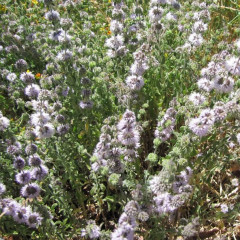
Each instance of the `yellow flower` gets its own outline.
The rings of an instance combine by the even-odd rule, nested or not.
[[[38,1],[37,0],[32,0],[32,4],[36,4],[34,5],[38,4]]]

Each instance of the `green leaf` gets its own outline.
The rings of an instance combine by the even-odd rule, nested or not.
[[[109,202],[113,203],[115,200],[113,196],[106,196],[103,200],[107,202]]]

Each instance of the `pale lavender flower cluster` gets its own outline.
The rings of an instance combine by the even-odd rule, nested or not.
[[[194,92],[190,94],[189,97],[189,101],[193,103],[193,105],[198,106],[203,104],[206,100],[205,96],[203,96],[203,95],[199,93]]]
[[[57,61],[60,63],[67,62],[72,59],[73,55],[73,52],[68,49],[66,49],[71,41],[72,37],[68,32],[67,30],[71,27],[72,23],[72,20],[68,18],[60,18],[60,14],[56,11],[52,10],[45,14],[45,18],[53,22],[59,21],[62,28],[56,29],[55,27],[49,34],[49,38],[57,43],[61,43],[64,44],[65,49],[59,51],[56,57]]]
[[[118,0],[116,1],[112,1],[113,10],[112,11],[112,19],[116,19],[120,21],[123,21],[126,17],[126,13],[124,12],[124,8],[126,8],[126,6],[123,0]]]
[[[117,33],[122,33],[123,31],[123,25],[121,21],[116,20],[112,20],[110,23],[110,31],[115,35],[119,34]]]
[[[228,55],[228,52],[224,51],[214,56],[214,60],[210,62],[209,62],[207,67],[201,70],[201,74],[202,78],[198,80],[197,84],[199,88],[200,89],[204,91],[209,92],[214,89],[216,92],[223,93],[228,93],[232,91],[233,89],[234,84],[234,80],[231,76],[230,78],[228,71],[231,73],[230,64],[229,60],[225,60]],[[215,60],[218,59],[218,61]]]
[[[14,73],[8,73],[6,77],[6,78],[9,82],[13,82],[17,79],[17,75]]]
[[[16,182],[21,185],[23,185],[20,191],[20,193],[23,197],[30,198],[35,198],[39,196],[40,194],[41,189],[38,184],[34,183],[31,183],[32,180],[41,180],[46,176],[48,172],[48,168],[43,165],[41,165],[42,162],[40,158],[36,153],[37,151],[37,147],[35,144],[31,143],[26,146],[25,151],[28,156],[29,154],[29,164],[32,169],[24,170],[23,170],[26,164],[24,158],[19,155],[22,153],[21,147],[22,148],[21,144],[19,142],[15,141],[8,140],[7,142],[8,146],[7,149],[7,153],[13,157],[14,159],[13,165],[16,170],[18,170],[18,172],[15,177]],[[34,158],[38,160],[33,160]]]
[[[130,74],[126,79],[126,83],[129,88],[133,91],[138,91],[143,87],[144,83],[143,75],[148,68],[149,68],[148,63],[148,58],[146,55],[147,48],[146,44],[143,44],[140,49],[133,53],[134,61],[130,68]]]
[[[32,228],[36,228],[43,223],[42,222],[43,219],[39,213],[32,210],[30,206],[24,206],[12,199],[8,198],[3,198],[5,199],[0,199],[0,210],[1,208],[3,214],[9,216],[13,217],[14,221],[15,221],[20,224],[26,224],[28,227]]]
[[[174,108],[170,107],[171,108],[168,108],[166,112],[162,118],[161,121],[158,122],[157,127],[157,128],[154,133],[156,138],[160,139],[161,142],[165,142],[166,141],[170,138],[172,133],[174,129],[175,124],[175,120],[176,112]]]
[[[78,7],[81,2],[81,0],[71,1],[73,0],[66,0],[62,2],[58,5],[61,7],[68,8],[74,8]],[[52,1],[50,0],[43,0],[46,1]]]
[[[38,184],[30,182],[33,180],[41,180],[37,177],[39,176],[38,172],[41,167],[45,168],[45,172],[43,175],[41,172],[41,179],[47,175],[48,169],[44,165],[40,165],[41,163],[33,165],[33,161],[29,162],[29,166],[36,167],[28,170],[23,170],[25,166],[25,160],[20,156],[22,147],[20,143],[16,141],[7,140],[8,147],[7,148],[7,153],[13,156],[14,160],[13,165],[15,169],[19,171],[16,175],[15,179],[18,184],[22,185],[20,192],[21,196],[28,198],[35,198],[40,195],[41,189]],[[34,228],[41,224],[42,218],[37,212],[33,212],[29,206],[25,207],[21,205],[14,200],[10,199],[0,199],[0,207],[5,215],[11,215],[15,221],[19,223],[26,223],[29,227]],[[27,154],[31,154],[37,152],[37,146],[33,144],[28,144],[25,150]],[[0,196],[5,192],[6,188],[3,184],[0,184]]]
[[[69,18],[61,18],[60,20],[60,24],[62,28],[56,30],[56,29],[51,31],[49,35],[49,38],[54,41],[62,43],[69,43],[71,41],[72,37],[72,36],[68,34],[67,30],[71,27],[73,23],[71,19]]]
[[[226,118],[227,116],[231,116],[238,117],[240,113],[240,109],[239,102],[240,93],[239,89],[233,92],[234,83],[234,79],[228,75],[231,74],[234,76],[239,76],[238,72],[239,64],[239,58],[235,56],[230,55],[228,51],[223,51],[218,54],[214,55],[212,61],[209,63],[207,68],[203,68],[201,72],[202,76],[205,76],[204,80],[210,88],[199,84],[203,82],[202,78],[198,81],[198,85],[200,89],[211,91],[209,90],[213,89],[219,93],[230,93],[229,99],[226,103],[220,102],[216,102],[213,109],[213,112],[215,116],[215,122],[220,122]],[[233,148],[235,145],[232,141],[229,146]],[[239,137],[240,136],[236,135],[237,141],[239,144]]]
[[[226,103],[220,102],[216,102],[213,108],[213,109],[208,108],[202,110],[198,118],[194,118],[190,120],[189,124],[189,128],[197,135],[201,137],[206,136],[211,130],[211,129],[216,122],[222,122],[227,116],[227,114],[235,111],[240,112],[240,108],[237,105],[235,100],[231,100]]]
[[[192,33],[188,36],[188,40],[187,41],[183,46],[179,47],[179,49],[185,49],[190,52],[191,50],[195,50],[195,49],[203,44],[204,40],[202,34],[207,31],[208,26],[207,22],[208,23],[210,19],[210,13],[206,5],[199,4],[198,7],[202,10],[194,12],[192,19],[187,12],[186,18],[190,20],[190,19],[194,22],[192,26]]]
[[[240,39],[237,39],[235,42],[235,46],[238,52],[240,53]]]
[[[239,133],[236,135],[238,144],[240,145],[240,133]]]
[[[142,193],[141,189],[142,185],[138,184],[136,189],[132,191],[132,195],[135,200],[130,200],[124,207],[124,211],[121,215],[118,222],[118,226],[115,230],[111,235],[111,239],[114,240],[118,240],[122,239],[133,240],[134,238],[134,234],[135,230],[137,227],[137,219],[143,222],[147,221],[149,218],[149,214],[145,211],[142,210],[143,206],[139,205],[139,204],[136,200],[137,198],[138,200],[142,199]]]
[[[56,57],[56,59],[60,62],[65,62],[70,60],[70,58],[71,60],[73,55],[72,51],[68,50],[70,49],[64,49],[66,50],[62,50],[59,52],[58,53]]]
[[[221,212],[226,213],[230,210],[229,209],[227,205],[228,204],[221,204]]]
[[[228,56],[227,60],[225,62],[225,67],[228,72],[235,76],[240,76],[240,55],[239,57],[233,56]]]
[[[29,71],[25,72],[22,72],[20,75],[20,80],[27,85],[24,90],[25,94],[26,95],[31,99],[36,99],[38,96],[41,90],[39,85],[35,83],[35,77],[33,73]],[[22,71],[23,68],[22,65],[26,66],[25,65],[25,61],[22,59],[21,59],[16,62],[16,66],[19,71]]]
[[[113,126],[111,127],[107,124],[102,127],[101,132],[102,132],[100,136],[99,141],[94,151],[93,156],[92,171],[98,171],[100,167],[104,167],[104,166],[108,167],[109,173],[122,173],[125,168],[125,164],[121,160],[121,156],[124,155],[124,161],[132,161],[138,156],[137,151],[140,145],[140,134],[137,128],[135,113],[129,110],[126,110],[121,120],[117,125],[117,127]]]
[[[49,138],[53,136],[55,132],[55,130],[54,125],[50,122],[51,118],[50,114],[47,112],[51,112],[52,110],[50,106],[49,105],[47,100],[44,101],[39,99],[40,100],[32,102],[32,104],[36,112],[31,115],[31,119],[30,122],[31,124],[34,128],[35,135],[40,139]],[[44,94],[47,92],[41,92]]]
[[[9,119],[3,116],[1,110],[0,113],[0,131],[4,131],[5,130],[9,127],[10,123]]]
[[[161,30],[163,27],[163,23],[162,25],[161,20],[164,14],[164,9],[161,7],[167,4],[172,6],[173,7],[178,10],[180,7],[180,3],[179,5],[178,1],[164,0],[151,0],[150,3],[150,8],[148,13],[150,22],[154,30]],[[177,20],[177,16],[174,14],[170,12],[168,12],[165,17],[167,21],[171,22],[175,22]]]
[[[201,74],[202,78],[197,81],[198,88],[208,94],[213,90],[218,93],[229,93],[233,91],[234,83],[234,79],[228,74],[238,75],[236,71],[235,71],[238,67],[238,57],[231,57],[228,52],[225,50],[217,54],[212,57],[212,61],[209,62],[207,66],[201,70]],[[190,120],[189,124],[189,128],[197,135],[201,137],[206,136],[210,132],[214,122],[220,122],[224,120],[227,116],[227,114],[231,114],[235,112],[239,113],[240,110],[237,103],[237,97],[234,98],[226,103],[220,102],[216,102],[213,109],[203,109],[198,118],[194,118]],[[200,105],[205,101],[205,97],[200,94],[196,93],[192,93],[189,98],[196,105]]]
[[[0,198],[2,194],[3,195],[4,194],[6,190],[6,186],[4,184],[0,182]]]
[[[32,181],[41,181],[47,176],[48,172],[48,168],[42,164],[43,162],[37,154],[38,148],[32,141],[25,147],[25,153],[28,157],[28,169],[24,169],[26,165],[26,160],[20,155],[23,155],[21,143],[14,138],[6,140],[7,148],[6,152],[14,158],[13,167],[18,171],[15,176],[15,181],[21,185],[20,194],[23,197],[31,199],[35,199],[40,195],[41,189],[39,185]],[[15,200],[9,199],[0,200],[0,205],[2,209],[3,214],[12,216],[15,221],[19,223],[24,223],[30,227],[35,228],[39,226],[42,221],[42,217],[36,212],[32,211],[29,206],[25,207],[18,204]],[[6,189],[4,185],[0,183],[0,196],[4,193]],[[28,137],[31,139],[36,137],[35,132],[30,132]]]
[[[120,121],[117,126],[118,130],[118,139],[121,144],[126,148],[123,150],[124,158],[127,161],[133,161],[138,155],[136,150],[140,147],[140,134],[136,127],[137,126],[136,121],[135,113],[127,109],[123,115],[122,119]]]
[[[57,132],[58,135],[63,135],[67,133],[69,129],[69,125],[68,124],[64,124],[65,120],[65,118],[63,115],[59,116],[58,112],[62,107],[62,105],[57,94],[53,91],[47,90],[42,88],[36,100],[31,100],[30,105],[33,109],[35,112],[32,113],[30,117],[30,127],[32,130],[32,136],[33,136],[32,140],[35,140],[36,138],[43,139],[50,138]],[[55,101],[53,105],[50,105],[50,101],[52,100],[52,97],[54,97]]]
[[[123,2],[124,1],[117,2],[117,3],[113,1],[112,3],[113,7],[112,14],[112,20],[110,24],[110,29],[113,34],[108,40],[107,38],[105,45],[110,49],[107,51],[107,55],[112,58],[114,58],[120,56],[125,56],[128,51],[126,47],[124,42],[125,40],[123,33],[124,25],[124,21],[125,15],[124,10],[123,10],[125,6]]]
[[[93,154],[97,159],[91,166],[93,171],[98,171],[101,166],[106,166],[107,164],[107,159],[110,157],[111,137],[110,135],[106,133],[102,133],[100,136],[99,140],[100,140],[96,146],[96,147]]]
[[[158,1],[153,0],[150,4],[151,8],[150,8],[148,13],[149,19],[152,25],[154,26],[159,24],[164,12],[163,8],[160,7],[161,4],[165,4],[167,2],[165,1]]]
[[[57,11],[53,10],[50,11],[45,13],[45,18],[50,21],[55,22],[60,21],[60,15]]]
[[[146,44],[142,44],[142,45],[138,50],[133,53],[134,61],[130,68],[130,74],[126,79],[126,83],[130,90],[134,91],[138,91],[144,86],[144,82],[143,75],[148,68],[150,68],[148,64],[149,60],[146,54],[150,50],[150,46]],[[162,28],[161,19],[164,11],[162,7],[160,6],[163,4],[173,4],[169,1],[161,0],[154,0],[150,2],[149,19],[153,29],[155,30],[159,28],[160,29]],[[170,21],[173,18],[173,14],[169,13],[167,17]]]
[[[27,70],[28,66],[27,62],[23,59],[20,59],[16,61],[15,65],[16,69],[20,71],[21,72],[23,72]]]
[[[22,146],[20,142],[16,141],[16,139],[9,140],[9,138],[6,142],[7,144],[7,148],[6,150],[9,155],[16,156],[20,155]]]
[[[133,200],[130,200],[126,205],[124,209],[124,211],[121,215],[118,222],[118,226],[112,234],[111,237],[112,240],[133,240],[134,238],[134,233],[135,229],[137,226],[136,218],[138,214],[139,210],[139,206],[137,202]]]
[[[85,77],[81,79],[81,82],[84,87],[84,89],[82,89],[82,94],[83,100],[81,100],[79,104],[80,108],[84,109],[91,108],[93,107],[93,103],[90,99],[91,91],[90,87],[91,85],[91,80],[89,78]]]
[[[49,38],[54,41],[56,41],[62,43],[68,43],[70,42],[72,37],[68,34],[66,30],[60,29],[56,30],[58,31],[51,31],[50,35],[49,33]]]
[[[122,153],[122,149],[118,146],[118,141],[114,138],[116,137],[113,136],[117,134],[117,130],[115,126],[111,127],[108,123],[101,128],[101,134],[99,138],[99,141],[95,148],[93,155],[97,159],[92,164],[91,166],[93,171],[98,171],[100,167],[102,167],[107,166],[109,170],[110,173],[122,173],[124,169],[124,165],[121,160],[120,157]]]
[[[155,204],[155,211],[159,214],[163,214],[172,213],[175,211],[185,203],[189,196],[192,191],[192,187],[189,184],[189,179],[191,178],[192,172],[191,168],[187,167],[185,170],[180,173],[180,175],[175,176],[175,181],[171,183],[171,181],[169,181],[171,174],[167,171],[163,169],[160,173],[159,175],[155,176],[151,179],[149,183],[149,187],[153,194],[155,195],[153,199]]]
[[[210,131],[215,121],[215,116],[213,110],[209,109],[206,109],[202,110],[198,118],[195,118],[191,119],[189,123],[189,127],[193,133],[194,133],[200,137],[206,136]]]
[[[28,97],[32,98],[36,98],[40,92],[40,88],[39,85],[35,84],[29,84],[25,89],[25,93]]]
[[[35,78],[32,72],[23,72],[22,74],[21,72],[20,79],[20,80],[27,84],[32,84],[34,82]]]
[[[81,234],[82,237],[89,237],[91,239],[96,239],[100,237],[101,235],[100,227],[96,225],[96,222],[92,220],[89,220],[87,224],[86,228],[82,229]]]
[[[124,36],[120,34],[116,35],[115,37],[115,35],[110,38],[106,40],[106,45],[109,49],[107,53],[108,56],[112,58],[114,58],[118,56],[124,56],[127,52],[126,46],[124,44]]]
[[[143,43],[133,54],[134,61],[132,65],[130,67],[130,73],[125,80],[126,84],[130,91],[139,91],[144,85],[144,81],[143,76],[145,72],[149,67],[148,63],[149,61],[147,54],[151,47],[147,44]],[[137,47],[142,41],[144,35],[148,33],[145,31],[141,31],[141,29],[145,24],[145,22],[139,20],[129,28],[129,33],[133,32],[134,33],[136,34],[136,39],[134,44],[133,41],[130,41],[130,45]],[[135,12],[132,17],[137,19],[141,19],[141,18],[143,11],[141,7],[137,5],[135,7]]]

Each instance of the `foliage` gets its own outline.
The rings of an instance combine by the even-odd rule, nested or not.
[[[240,6],[237,0],[196,1],[154,0],[125,1],[119,0],[30,0],[0,0],[1,39],[0,44],[0,202],[0,236],[5,239],[193,239],[219,239],[223,237],[236,239],[240,237],[239,213],[240,131],[240,108],[239,104],[240,96],[240,40],[239,36]]]

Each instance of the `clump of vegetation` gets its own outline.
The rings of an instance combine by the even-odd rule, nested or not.
[[[0,0],[1,39],[0,44],[0,197],[0,236],[4,239],[86,239],[117,240],[150,239],[236,239],[240,237],[239,209],[240,143],[240,38],[239,34],[240,8],[238,1],[178,0],[127,0],[42,0],[20,1]]]

